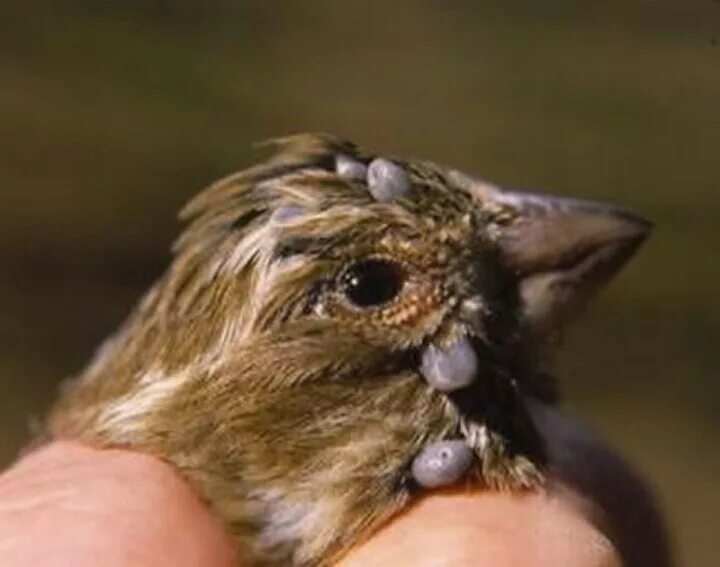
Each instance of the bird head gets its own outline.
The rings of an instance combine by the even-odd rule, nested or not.
[[[625,262],[649,233],[650,223],[616,206],[502,188],[430,162],[378,159],[350,144],[325,135],[301,135],[273,141],[279,150],[269,162],[218,182],[190,203],[181,215],[193,222],[176,246],[177,259],[170,272],[165,310],[174,317],[199,312],[215,323],[227,323],[216,343],[271,332],[283,332],[294,326],[321,326],[334,335],[355,334],[365,342],[388,352],[399,352],[467,332],[491,343],[498,319],[507,333],[542,344],[553,338]],[[380,194],[372,187],[373,161],[396,168],[376,173],[402,185],[397,193]]]

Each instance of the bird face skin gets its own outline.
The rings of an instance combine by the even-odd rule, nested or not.
[[[121,447],[151,453],[174,465],[223,521],[245,554],[257,565],[328,565],[424,490],[455,483],[521,490],[542,486],[546,452],[523,404],[527,398],[554,400],[554,388],[545,367],[546,353],[567,321],[600,285],[616,272],[647,235],[648,223],[615,207],[504,190],[433,163],[379,157],[329,135],[299,135],[276,141],[277,153],[266,162],[217,182],[194,199],[182,213],[190,225],[176,244],[174,261],[115,336],[105,343],[82,375],[69,382],[49,418],[49,430],[54,437],[78,439],[100,447]]]

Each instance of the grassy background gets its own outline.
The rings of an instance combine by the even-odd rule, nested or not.
[[[0,6],[0,444],[0,462],[8,462],[27,437],[28,423],[45,410],[61,377],[77,371],[168,261],[167,247],[178,230],[174,213],[192,193],[216,178],[252,162],[251,142],[300,130],[325,130],[348,136],[371,148],[443,161],[506,185],[540,187],[567,194],[619,201],[657,221],[657,231],[649,244],[571,333],[559,363],[568,406],[585,416],[643,471],[657,489],[676,540],[680,565],[701,567],[720,561],[717,539],[720,499],[720,412],[720,386],[715,365],[720,328],[719,269],[715,248],[720,237],[720,3],[712,0],[558,1],[511,3],[500,1],[286,2],[107,0],[32,2],[10,0]]]

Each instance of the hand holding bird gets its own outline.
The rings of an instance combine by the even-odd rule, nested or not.
[[[372,531],[422,491],[459,483],[514,490],[535,489],[544,483],[547,448],[528,411],[528,400],[554,401],[554,386],[546,367],[547,353],[568,320],[624,263],[648,234],[649,223],[617,207],[506,190],[432,163],[377,156],[328,135],[298,135],[278,141],[278,152],[268,161],[216,183],[193,200],[183,213],[190,225],[176,244],[174,261],[117,334],[104,345],[85,372],[70,383],[49,419],[51,434],[103,447],[124,447],[157,455],[174,466],[209,504],[257,565],[326,565]]]

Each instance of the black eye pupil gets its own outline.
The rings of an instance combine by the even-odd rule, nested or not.
[[[360,307],[368,307],[383,304],[393,299],[401,291],[404,281],[402,270],[397,264],[384,260],[374,259],[359,262],[351,266],[344,274],[342,278],[342,284],[345,295],[352,303]]]

